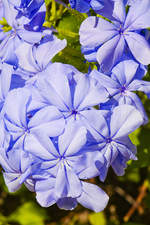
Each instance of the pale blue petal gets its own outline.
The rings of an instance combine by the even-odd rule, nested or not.
[[[85,127],[81,126],[79,126],[77,122],[73,121],[73,122],[68,123],[63,134],[60,136],[59,137],[58,141],[59,151],[61,155],[70,156],[75,154],[79,152],[81,148],[85,145],[87,139],[86,137],[87,131]]]
[[[57,201],[57,206],[61,209],[68,210],[72,210],[76,208],[77,204],[77,200],[73,198],[69,197],[64,197],[66,198],[62,198]]]
[[[128,13],[125,23],[124,28],[130,30],[137,30],[146,28],[150,27],[150,1],[148,0],[140,1],[142,0],[136,0],[131,6]]]
[[[117,107],[113,110],[113,113],[111,117],[110,125],[111,133],[111,137],[114,139],[119,138],[125,136],[126,136],[135,130],[143,123],[143,119],[141,113],[132,106],[128,105],[121,105]]]
[[[101,70],[104,72],[109,72],[114,65],[119,61],[123,53],[125,45],[124,37],[119,35],[117,35],[110,40],[104,43],[99,49],[97,53],[97,60],[100,65]]]
[[[142,103],[139,97],[134,93],[130,92],[126,98],[130,98],[131,102],[129,103],[132,104],[135,108],[136,106],[137,111],[138,109],[139,111],[142,115],[144,122],[143,120],[143,124],[146,124],[148,122],[148,118],[146,112]]]
[[[20,182],[20,178],[19,180],[20,176],[19,178],[20,174],[19,173],[15,173],[15,172],[13,173],[3,173],[4,179],[9,191],[10,192],[14,192],[18,190],[18,188],[19,190],[22,184]]]
[[[103,115],[102,112],[102,110],[84,110],[81,114],[83,118],[82,117],[82,122],[83,124],[91,134],[95,140],[99,141],[97,142],[103,141],[104,137],[107,137],[109,135],[109,131],[108,126],[106,120]]]
[[[113,161],[112,165],[111,165],[115,173],[119,176],[123,176],[125,172],[126,167],[127,167],[126,163],[127,159],[126,159],[120,154],[118,154],[117,158]]]
[[[150,64],[150,46],[149,44],[143,36],[137,33],[133,32],[128,32],[128,33],[124,35],[126,41],[128,45],[131,52],[135,58],[136,60],[145,65],[146,65]],[[142,48],[142,52],[141,50]]]
[[[137,79],[133,80],[133,81],[128,87],[129,90],[132,91],[141,91],[144,92],[150,99],[150,82],[149,81],[139,80],[135,80]]]
[[[107,41],[117,34],[116,27],[111,23],[101,18],[100,18],[92,16],[90,17],[89,17],[85,20],[83,22],[80,27],[79,33],[80,37],[80,41],[81,45],[91,47],[89,48],[94,48],[97,46],[99,46]]]
[[[57,199],[56,197],[55,199],[55,194],[54,189],[49,189],[46,191],[42,191],[36,192],[36,198],[38,203],[43,207],[49,207],[56,203]]]
[[[99,83],[94,79],[89,77],[88,80],[89,78],[89,89],[82,101],[78,107],[79,110],[81,110],[87,107],[89,107],[94,106],[107,101],[108,99],[108,95],[109,95],[105,88],[103,87],[101,83]]]
[[[65,39],[63,40],[58,39],[55,37],[53,37],[53,39],[46,42],[38,46],[35,51],[35,58],[37,62],[41,69],[44,69],[56,54],[62,50],[66,47],[67,43]]]
[[[59,164],[59,167],[58,172],[56,177],[55,188],[55,193],[57,197],[57,198],[70,197],[72,196],[68,196],[68,184],[69,186],[67,176],[65,169],[65,167],[63,161],[61,161],[63,162]]]
[[[65,111],[72,107],[70,91],[69,82],[67,78],[68,68],[66,65],[59,63],[55,63],[49,66],[48,66],[44,73],[46,73],[49,75],[46,77],[43,78],[45,79],[39,79],[37,82],[37,86],[38,88],[41,92],[42,96],[46,99],[49,104],[52,104],[58,107],[59,110]]]
[[[8,119],[12,124],[16,125],[21,128],[26,127],[27,124],[26,119],[27,107],[31,99],[31,94],[29,90],[27,89],[20,89],[22,88],[11,91],[7,97],[5,104],[6,115]],[[12,110],[13,108],[13,112]]]
[[[52,154],[51,155],[51,150],[53,154],[53,148],[55,153],[56,152],[57,155],[56,149],[55,151],[55,148],[51,142],[49,138],[44,136],[43,138],[42,135],[40,140],[39,142],[38,137],[32,134],[28,134],[26,138],[25,137],[24,145],[24,149],[29,152],[38,157],[45,160],[51,160],[56,158],[56,156]],[[43,143],[44,141],[44,145]]]
[[[80,197],[78,198],[77,199],[78,202],[85,207],[92,210],[96,212],[100,212],[101,211],[105,208],[108,202],[109,198],[107,194],[100,188],[97,186],[96,185],[84,182],[82,182],[82,189],[83,191]]]
[[[24,41],[25,41],[32,44],[37,43],[41,40],[42,36],[42,33],[40,32],[36,32],[28,31],[24,29],[21,29],[17,31],[18,36]]]
[[[9,65],[4,63],[2,66],[2,70],[0,76],[0,98],[1,100],[5,100],[6,97],[8,93],[10,88],[11,78],[12,73],[13,69],[12,66]]]
[[[44,133],[50,137],[54,137],[59,135],[62,133],[65,126],[65,121],[63,115],[58,111],[56,107],[52,106],[47,106],[38,111],[31,119],[28,124],[28,128],[33,132],[37,132]]]
[[[33,73],[37,73],[39,70],[39,68],[35,61],[34,56],[33,58],[32,48],[33,46],[28,43],[24,42],[16,49],[16,51],[15,52],[19,60],[19,66],[25,70],[26,70]]]
[[[90,76],[94,78],[99,81],[100,84],[106,88],[118,89],[120,86],[116,80],[110,79],[112,78],[108,76],[103,73],[100,72],[94,69],[90,74]],[[116,68],[115,66],[113,69]],[[112,71],[113,73],[113,70]]]
[[[113,11],[112,16],[117,20],[122,23],[124,23],[124,22],[126,15],[125,6],[123,0],[116,0],[118,1],[115,0],[114,3]]]
[[[67,196],[70,197],[75,198],[81,195],[82,189],[82,187],[81,182],[76,174],[70,166],[66,165],[66,172],[68,183],[68,192]]]
[[[129,83],[133,80],[135,75],[136,75],[136,72],[139,66],[140,65],[133,60],[125,60],[119,63],[112,69],[112,71],[113,75],[114,73],[113,78],[115,74],[116,81],[117,80],[118,80],[120,84],[121,85],[125,85],[127,87],[128,84],[129,86]],[[130,71],[129,69],[130,67]]]
[[[91,0],[90,4],[93,10],[96,11],[101,9],[102,7],[103,9],[103,1],[97,0]]]
[[[75,109],[77,109],[86,96],[89,90],[90,86],[90,81],[86,75],[83,75],[78,81],[75,89],[74,96],[74,102],[73,104]]]

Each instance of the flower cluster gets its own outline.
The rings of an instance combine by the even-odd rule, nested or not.
[[[59,40],[50,29],[43,26],[46,11],[44,0],[0,0],[0,19],[1,19],[0,36],[0,121],[1,125],[0,130],[0,163],[3,169],[3,175],[7,186],[10,192],[17,191],[23,183],[31,191],[35,192],[38,203],[44,207],[48,207],[56,203],[59,208],[70,210],[74,209],[78,203],[97,212],[103,210],[107,205],[109,197],[101,188],[85,180],[99,176],[100,181],[105,181],[110,166],[118,176],[123,175],[126,167],[126,162],[131,159],[136,160],[136,148],[130,140],[128,135],[140,126],[148,121],[147,115],[139,98],[133,91],[142,91],[150,98],[150,82],[142,80],[147,71],[147,66],[150,62],[150,48],[147,38],[143,35],[142,30],[150,26],[150,0],[127,1],[117,0],[82,0],[70,1],[71,6],[81,12],[87,12],[92,8],[95,12],[106,16],[111,22],[100,17],[90,16],[82,22],[79,33],[82,51],[88,61],[98,61],[98,70],[92,70],[85,74],[79,71],[71,65],[57,62],[52,63],[52,58],[68,45],[66,40]],[[5,21],[9,29],[3,33]],[[126,16],[126,4],[131,5]]]

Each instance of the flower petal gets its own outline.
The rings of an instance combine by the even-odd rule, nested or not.
[[[149,44],[144,37],[137,33],[133,32],[128,32],[128,33],[124,35],[125,39],[126,40],[130,50],[133,55],[136,59],[136,60],[145,65],[146,65],[150,64],[150,46]],[[141,50],[142,48],[142,52]]]
[[[126,136],[132,132],[136,129],[143,123],[143,119],[141,113],[132,106],[128,105],[122,105],[115,107],[112,114],[110,123],[111,137],[114,139],[119,138],[125,136]]]
[[[119,35],[117,35],[110,40],[106,42],[98,49],[97,56],[97,60],[100,65],[102,71],[106,73],[110,71],[113,66],[118,62],[121,57],[122,56],[125,45],[124,37]]]
[[[90,209],[96,212],[99,212],[103,210],[106,206],[108,202],[109,198],[107,194],[101,189],[97,186],[96,185],[84,182],[82,182],[82,189],[83,191],[80,197],[78,198],[77,199],[78,202],[85,207]]]

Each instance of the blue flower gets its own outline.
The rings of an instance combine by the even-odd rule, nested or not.
[[[143,116],[145,122],[149,121],[148,120],[146,113],[142,104],[142,103],[139,98],[133,91],[143,91],[149,98],[150,96],[150,82],[142,80],[143,75],[144,77],[145,71],[141,69],[139,64],[132,60],[125,60],[116,65],[113,69],[112,69],[110,77],[97,71],[96,70],[92,71],[91,76],[98,80],[100,84],[104,86],[106,88],[110,95],[110,100],[105,104],[101,104],[101,108],[105,108],[111,107],[111,108],[119,104],[119,105],[126,104],[132,105],[138,109],[136,110],[139,110]]]
[[[63,114],[66,121],[73,120],[78,120],[82,123],[89,123],[85,118],[86,113],[90,112],[89,113],[95,117],[96,110],[91,107],[108,100],[108,93],[105,88],[100,85],[96,80],[92,78],[87,74],[83,74],[76,70],[73,66],[67,65],[60,63],[53,63],[47,67],[45,71],[42,72],[34,85],[36,92],[35,98],[33,94],[33,100],[39,99],[39,108],[41,103],[41,107],[48,105],[53,105]]]
[[[18,58],[19,63],[19,67],[16,73],[20,75],[25,79],[27,80],[30,78],[32,79],[27,82],[34,82],[40,74],[40,72],[44,71],[49,64],[51,64],[51,61],[53,57],[67,45],[66,40],[61,40],[57,38],[53,35],[51,31],[50,30],[49,34],[45,34],[45,37],[42,38],[40,42],[33,45],[28,43],[24,42],[17,48],[16,52],[15,52]]]
[[[16,2],[15,0],[8,0],[10,4],[12,4],[16,10],[18,10],[17,18],[19,18],[23,16],[28,17],[29,19],[33,18],[34,15],[38,12],[39,12],[39,10],[44,3],[44,0],[21,0]]]
[[[86,155],[82,153],[82,148],[85,144],[87,139],[87,132],[85,127],[81,127],[77,122],[75,123],[71,123],[66,127],[65,132],[56,139],[43,138],[35,144],[33,144],[33,140],[29,139],[25,141],[25,147],[29,153],[33,154],[43,160],[41,164],[40,169],[33,177],[35,184],[35,189],[37,196],[37,200],[42,206],[47,207],[57,203],[58,207],[71,210],[75,208],[78,202],[86,207],[91,209],[97,212],[103,210],[106,205],[108,201],[108,195],[95,185],[86,183],[81,181],[80,179],[83,179],[82,174],[91,166],[90,162],[86,159]]]
[[[0,164],[3,168],[4,172],[3,173],[4,179],[9,191],[12,192],[14,192],[18,190],[21,186],[24,183],[26,186],[30,191],[34,191],[34,182],[31,178],[32,174],[38,169],[40,164],[39,159],[30,154],[26,152],[22,151],[22,149],[14,149],[6,154],[5,150],[1,148],[0,159]]]
[[[2,61],[8,63],[12,65],[17,66],[18,62],[18,60],[14,52],[15,52],[16,48],[24,41],[30,43],[36,43],[40,41],[43,35],[41,31],[42,26],[45,18],[45,11],[43,13],[40,17],[37,12],[31,21],[27,18],[23,16],[22,17],[17,19],[17,15],[18,11],[14,8],[14,6],[7,1],[3,1],[4,15],[8,23],[11,27],[11,29],[0,44],[0,57]],[[43,4],[44,9],[42,7],[42,12],[46,8]],[[37,17],[39,17],[38,21]]]
[[[150,62],[150,48],[149,44],[144,37],[139,34],[139,30],[144,29],[150,27],[150,4],[149,0],[142,1],[138,0],[133,4],[131,5],[128,13],[126,17],[124,2],[116,1],[117,6],[112,13],[116,20],[112,23],[109,22],[101,18],[96,17],[92,16],[87,18],[81,25],[79,33],[80,35],[80,42],[82,46],[82,50],[84,54],[86,59],[90,61],[98,61],[100,67],[103,72],[109,72],[114,65],[119,61],[124,52],[125,48],[128,48],[137,61],[147,66]],[[117,10],[119,6],[119,10]]]
[[[103,8],[103,0],[69,0],[69,2],[72,8],[77,10],[82,13],[85,13],[89,11],[91,7],[94,10],[101,10],[99,9]]]
[[[33,138],[33,143],[35,137],[40,139],[40,135],[43,133],[52,137],[60,135],[63,131],[65,124],[65,122],[63,116],[54,106],[50,106],[43,108],[39,111],[36,110],[34,114],[34,112],[30,113],[29,109],[30,103],[31,105],[32,98],[31,94],[29,90],[25,88],[20,88],[9,92],[5,102],[4,119],[5,129],[7,133],[11,136],[9,143],[9,147],[6,150],[7,152],[12,150],[14,148],[19,148],[24,150],[24,144],[25,140],[29,138],[31,135]],[[12,110],[13,107],[13,112]]]
[[[91,138],[89,142],[85,147],[86,151],[91,151],[91,152],[95,151],[95,156],[93,155],[95,159],[95,164],[97,168],[100,172],[100,178],[103,182],[106,176],[108,168],[112,166],[117,175],[123,175],[126,165],[126,161],[130,159],[136,159],[135,155],[136,149],[134,145],[133,145],[128,137],[128,135],[136,129],[143,123],[143,119],[141,114],[133,106],[127,105],[122,105],[114,108],[112,112],[106,112],[102,110],[98,110],[99,117],[97,113],[97,120],[94,121],[87,113],[87,118],[92,124],[93,131],[90,129],[93,139]],[[101,157],[104,157],[104,163],[102,163]]]
[[[1,111],[0,117],[2,116],[3,112],[3,108],[5,101],[6,98],[10,89],[11,83],[12,73],[13,69],[10,65],[3,63],[5,64],[0,63],[0,113]]]

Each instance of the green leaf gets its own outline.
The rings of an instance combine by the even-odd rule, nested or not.
[[[106,220],[104,215],[103,212],[98,212],[100,213],[91,213],[89,216],[89,220],[91,225],[106,225]]]
[[[131,165],[129,165],[133,168],[142,167],[148,167],[146,166],[150,165],[150,152],[149,137],[149,133],[150,129],[149,129],[148,125],[144,127],[142,127],[138,129],[130,135],[131,140],[137,147],[137,156],[138,160],[136,161],[132,161]]]
[[[57,28],[59,34],[58,37],[62,39],[64,38],[68,40],[66,41],[69,41],[69,43],[78,43],[79,41],[79,29],[82,22],[86,17],[86,15],[81,14],[74,10],[71,10],[71,12],[67,12],[60,21]]]
[[[66,47],[66,48],[54,57],[52,61],[55,62],[61,62],[67,64],[72,64],[70,65],[74,66],[80,71],[87,74],[88,70],[90,64],[89,63],[85,63],[85,60],[82,54],[81,53],[80,49],[70,47]]]
[[[46,5],[50,4],[51,0],[45,0],[45,5],[48,6]]]
[[[43,209],[39,206],[36,204],[32,202],[28,202],[26,203],[25,203],[21,206],[14,212],[9,216],[8,221],[11,222],[18,222],[22,225],[33,225],[37,224],[40,225],[44,225],[44,221],[47,217],[47,216],[44,209]]]

